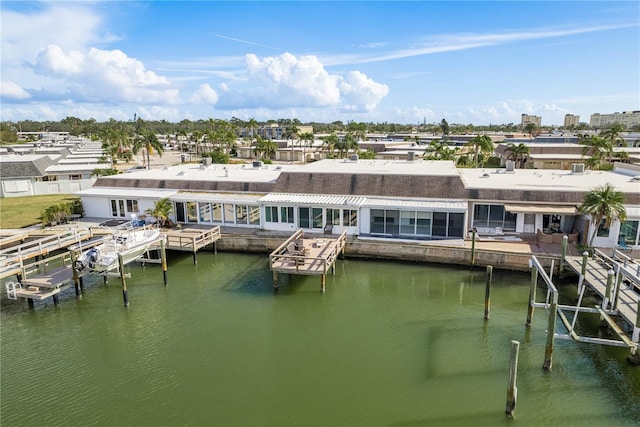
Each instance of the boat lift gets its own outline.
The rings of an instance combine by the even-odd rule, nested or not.
[[[617,325],[612,317],[619,314],[616,308],[618,291],[622,280],[614,280],[615,272],[611,270],[608,273],[607,290],[603,299],[601,306],[589,307],[581,306],[582,301],[587,284],[584,279],[584,273],[580,275],[578,286],[578,301],[576,306],[558,304],[559,293],[551,278],[546,272],[537,258],[532,256],[529,263],[531,270],[531,282],[526,325],[530,326],[535,308],[545,308],[548,313],[548,321],[547,338],[543,368],[549,372],[552,367],[552,355],[555,338],[587,343],[629,348],[631,353],[630,362],[638,358],[638,335],[640,328],[637,321],[634,328],[633,337],[629,338],[621,328]],[[602,322],[607,324],[619,339],[609,339],[579,335],[574,328],[579,313],[599,314]],[[547,290],[545,302],[536,302],[536,290],[538,282],[538,276],[542,278]],[[556,321],[559,317],[567,333],[556,332]]]

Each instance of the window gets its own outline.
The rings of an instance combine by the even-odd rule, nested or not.
[[[396,210],[387,210],[371,209],[371,233],[388,234],[399,234],[400,220],[400,211]]]
[[[294,223],[294,211],[293,207],[284,207],[284,206],[280,208],[281,215],[280,217],[280,221],[284,223]]]
[[[258,206],[250,206],[248,207],[249,211],[249,224],[252,225],[260,225],[260,210]]]
[[[483,227],[494,228],[499,227],[504,230],[515,231],[516,225],[516,214],[505,210],[503,205],[495,205],[475,204],[474,208],[473,227]]]
[[[400,233],[403,234],[411,234],[411,235],[415,234],[415,229],[416,219],[415,221],[416,211],[400,211]]]
[[[217,223],[221,223],[223,219],[223,215],[222,204],[220,203],[213,203],[211,204],[212,214],[212,218],[213,222]]]
[[[187,202],[186,206],[187,208],[187,221],[190,223],[197,223],[198,221],[198,214],[197,203],[195,202]]]
[[[82,179],[82,175],[80,174],[70,174],[69,176],[69,180],[80,180]]]
[[[418,235],[431,235],[431,224],[432,212],[425,212],[419,211],[415,213],[417,214],[416,233]]]
[[[235,218],[234,211],[235,213],[234,205],[232,204],[224,204],[224,223],[228,224],[232,224],[235,222]]]
[[[185,203],[181,202],[176,202],[175,204],[176,222],[182,223],[186,222],[185,209]]]
[[[432,235],[440,237],[447,237],[447,212],[433,212],[433,218]]]
[[[609,237],[609,232],[610,230],[606,223],[606,219],[602,219],[599,225],[597,232],[597,236],[600,237]]]
[[[326,218],[327,223],[330,223],[335,225],[339,225],[340,223],[340,209],[326,209],[326,213],[327,219]]]
[[[638,231],[639,231],[640,221],[636,220],[632,220],[623,222],[620,229],[620,233],[619,242],[623,242],[628,245],[638,245],[640,237]]]
[[[243,205],[236,205],[236,223],[239,224],[246,225],[248,220],[247,214],[248,210],[247,211],[247,206]]]
[[[275,206],[266,206],[265,209],[265,221],[268,222],[279,222],[278,219],[278,208]]]
[[[464,220],[464,213],[449,213],[448,226],[448,232],[447,236],[451,238],[454,237],[458,237],[463,238]]]
[[[300,207],[299,210],[299,227],[302,228],[310,228],[311,221],[310,216],[310,208],[306,207]]]
[[[312,208],[313,226],[313,228],[323,228],[323,221],[322,208]]]
[[[343,212],[343,226],[357,227],[357,211],[355,210],[344,209]]]
[[[371,233],[378,233],[383,234],[385,231],[384,223],[385,225],[385,211],[380,209],[371,209]]]
[[[126,204],[127,212],[134,213],[140,212],[139,211],[138,206],[138,201],[136,200],[126,200]]]
[[[203,223],[210,223],[211,221],[211,205],[208,203],[200,203],[199,206],[199,210],[200,222]]]

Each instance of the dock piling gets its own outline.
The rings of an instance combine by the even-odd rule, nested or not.
[[[76,254],[74,250],[70,250],[70,255],[72,272],[76,297],[77,299],[82,298],[82,289],[80,280],[78,272],[76,268]]]
[[[534,307],[536,296],[536,291],[538,275],[538,270],[536,266],[532,264],[531,277],[529,297],[529,304],[527,313],[526,324],[528,326],[532,325],[531,324],[534,311]]]
[[[543,365],[543,369],[546,371],[552,371],[552,359],[554,344],[554,339],[556,322],[558,306],[558,296],[555,291],[552,295],[552,300],[549,309],[549,313],[547,331],[547,337],[545,349],[545,359]]]
[[[124,303],[125,307],[129,306],[128,294],[127,290],[126,279],[124,271],[124,264],[123,259],[121,254],[118,254],[118,258],[119,270],[122,286],[122,290]]]
[[[517,398],[517,388],[516,384],[519,350],[520,342],[512,339],[511,344],[511,352],[509,370],[509,376],[506,406],[506,414],[512,417],[516,408]]]
[[[614,280],[614,278],[615,272],[612,270],[608,270],[607,275],[607,279],[605,293],[602,303],[602,308],[603,310],[607,310],[607,308],[610,302],[611,298],[611,293]]]
[[[471,256],[471,264],[472,266],[475,265],[475,254],[476,234],[476,230],[474,227],[472,230],[472,237]]]
[[[486,274],[485,283],[486,281],[485,290],[485,302],[484,319],[489,319],[490,315],[490,294],[492,278],[492,272],[493,266],[487,266],[486,270]]]
[[[563,277],[565,261],[566,259],[568,248],[568,236],[564,234],[562,242],[561,257],[559,268],[559,277]]]
[[[166,287],[167,285],[167,270],[166,249],[166,239],[162,238],[160,244],[161,242],[161,257],[163,276],[163,282]]]

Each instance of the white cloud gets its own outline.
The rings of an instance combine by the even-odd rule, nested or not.
[[[104,50],[92,48],[86,52],[76,51],[66,51],[58,45],[50,45],[38,53],[33,69],[39,74],[47,77],[59,79],[66,85],[65,90],[84,101],[108,103],[118,102],[157,103],[173,104],[178,102],[178,90],[171,88],[166,78],[146,69],[143,63],[135,58],[131,58],[119,50]]]
[[[7,98],[15,100],[21,100],[30,98],[31,95],[25,90],[13,81],[4,81],[0,83],[0,94],[2,98]]]
[[[209,84],[202,84],[190,99],[190,102],[196,104],[216,104],[218,100],[218,95],[216,91],[211,88]]]
[[[221,88],[219,107],[228,109],[265,107],[270,108],[306,108],[329,107],[352,111],[371,111],[388,93],[388,86],[374,81],[361,72],[355,71],[348,73],[346,77],[329,73],[317,57],[312,55],[297,57],[288,52],[275,57],[258,58],[255,54],[247,54],[246,80],[243,85],[234,82]]]
[[[372,111],[381,99],[385,97],[388,93],[388,86],[375,82],[364,74],[358,71],[351,71],[341,83],[340,88],[344,98],[343,108],[350,110],[359,110]]]

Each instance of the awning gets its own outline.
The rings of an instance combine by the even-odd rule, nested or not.
[[[564,215],[575,215],[577,212],[577,207],[574,205],[537,205],[525,204],[504,204],[505,211],[513,213],[547,214]]]

